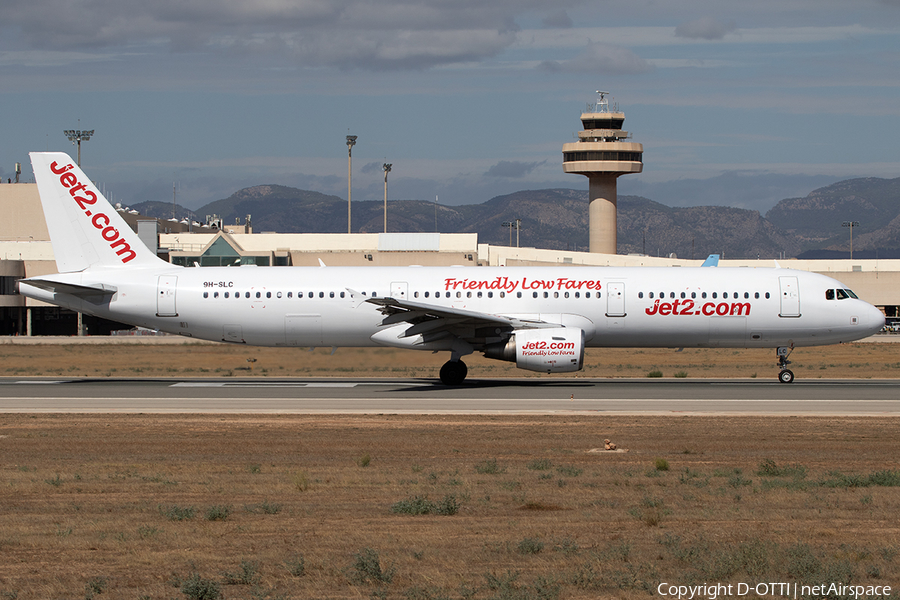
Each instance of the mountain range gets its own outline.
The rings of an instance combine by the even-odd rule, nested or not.
[[[618,196],[618,252],[660,256],[675,255],[681,258],[702,258],[715,252],[726,258],[835,258],[849,255],[850,228],[843,225],[853,221],[853,248],[855,258],[900,258],[900,179],[861,178],[843,181],[814,190],[805,197],[783,199],[763,216],[758,211],[720,206],[672,207],[638,196]],[[478,205],[448,206],[421,200],[390,200],[388,206],[388,231],[397,232],[478,233],[479,242],[497,245],[516,244],[515,230],[502,224],[519,220],[519,242],[521,246],[578,251],[588,249],[588,194],[585,190],[549,189],[521,191],[496,197]],[[176,217],[203,221],[206,215],[219,215],[225,224],[242,221],[249,215],[255,232],[304,233],[342,233],[347,231],[347,202],[340,197],[276,185],[260,185],[240,190],[227,198],[209,203],[193,212],[175,204]],[[375,233],[384,231],[384,201],[357,201],[352,204],[353,232]],[[144,202],[131,207],[150,217],[172,218],[173,204],[160,202]]]

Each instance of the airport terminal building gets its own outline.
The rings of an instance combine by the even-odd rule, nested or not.
[[[498,246],[478,243],[477,234],[403,233],[371,234],[300,234],[254,233],[249,223],[226,226],[217,222],[202,224],[148,218],[122,207],[116,208],[145,244],[167,261],[188,267],[243,265],[272,266],[397,266],[410,265],[433,266],[665,266],[674,268],[700,265],[703,261]],[[16,294],[16,281],[22,278],[57,273],[56,264],[36,185],[27,183],[0,183],[0,205],[7,216],[0,224],[0,335],[107,335],[128,326],[74,313]],[[900,260],[788,260],[778,261],[782,267],[825,274],[841,281],[861,298],[882,309],[889,321],[898,316],[900,301]],[[773,266],[772,259],[720,261],[720,266],[745,267]]]

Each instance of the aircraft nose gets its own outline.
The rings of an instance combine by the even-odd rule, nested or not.
[[[882,312],[877,308],[875,306],[869,305],[861,319],[864,326],[873,334],[882,330],[885,323],[885,318]]]

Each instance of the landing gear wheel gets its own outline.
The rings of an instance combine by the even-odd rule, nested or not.
[[[780,369],[779,377],[779,381],[783,383],[792,383],[794,380],[794,373],[786,367],[792,362],[787,359],[793,350],[793,346],[785,347],[783,346],[776,349],[776,354],[778,358],[778,365]]]
[[[465,363],[460,360],[458,361],[449,361],[444,364],[440,371],[440,380],[444,385],[453,386],[459,385],[463,382],[467,375],[467,367]]]

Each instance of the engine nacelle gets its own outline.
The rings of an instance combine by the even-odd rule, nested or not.
[[[546,328],[514,331],[507,342],[484,347],[484,356],[516,363],[516,367],[528,370],[551,373],[558,372],[573,372],[583,369],[585,338],[584,330],[577,328]]]

